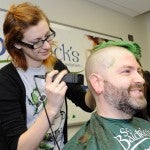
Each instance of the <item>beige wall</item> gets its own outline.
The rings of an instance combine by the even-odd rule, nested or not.
[[[86,1],[87,0],[29,0],[32,2],[39,5],[42,9],[45,9],[45,11],[51,20],[62,23],[91,30],[112,35],[121,37],[124,40],[128,40],[128,34],[132,34],[134,37],[134,41],[140,44],[142,49],[142,62],[144,69],[150,70],[150,67],[147,61],[150,55],[148,51],[150,48],[150,42],[149,44],[150,36],[150,14],[138,16],[133,18],[105,8],[97,6],[96,5]],[[0,7],[4,9],[8,9],[9,5],[13,3],[24,2],[23,0],[12,0],[6,1],[0,0],[0,4],[4,4],[0,6]]]
[[[150,70],[150,66],[148,61],[150,57],[150,51],[149,53],[150,47],[150,13],[149,13],[145,15],[141,15],[133,18],[119,13],[102,7],[97,6],[94,4],[90,3],[85,0],[29,0],[32,2],[39,5],[42,9],[45,9],[45,11],[49,17],[50,20],[74,26],[83,28],[102,33],[104,33],[116,36],[123,38],[123,40],[128,40],[128,34],[132,34],[134,37],[134,41],[140,44],[140,45],[142,49],[142,59],[141,59],[144,69],[149,70]],[[6,1],[0,0],[0,4],[4,4],[0,6],[0,7],[4,9],[8,9],[8,8],[11,3],[20,2],[24,2],[20,0],[12,0]],[[69,127],[69,137],[70,137],[75,133],[78,128],[79,127]]]

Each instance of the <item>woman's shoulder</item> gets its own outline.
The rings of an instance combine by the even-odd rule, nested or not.
[[[59,59],[57,59],[56,64],[55,62],[54,69],[55,69],[59,71],[63,71],[61,70],[67,69],[68,70],[67,66]]]
[[[10,63],[6,65],[0,69],[0,75],[2,80],[6,79],[5,80],[11,79],[9,80],[15,80],[13,81],[18,80],[20,81],[21,79],[16,69],[12,63]]]
[[[0,74],[3,75],[7,75],[12,76],[17,74],[17,70],[16,69],[12,63],[10,63],[4,66],[0,69]]]
[[[5,65],[1,68],[0,67],[0,72],[2,72],[11,71],[12,69],[15,70],[15,68],[13,64],[11,63],[9,63]]]

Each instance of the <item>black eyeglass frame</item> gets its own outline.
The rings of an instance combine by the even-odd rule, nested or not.
[[[45,41],[49,42],[50,41],[56,36],[56,33],[53,29],[49,28],[52,33],[46,38],[46,39],[39,41],[42,42],[44,44]],[[18,42],[20,43],[26,47],[27,47],[31,49],[36,49],[42,47],[43,45],[40,46],[36,48],[35,47],[34,48],[35,44],[34,45],[21,41]],[[47,41],[47,38],[49,37],[53,37],[51,40]],[[37,43],[38,43],[38,42],[37,41]]]

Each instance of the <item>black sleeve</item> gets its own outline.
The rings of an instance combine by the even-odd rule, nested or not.
[[[67,84],[68,88],[66,93],[66,97],[70,100],[77,106],[78,106],[84,110],[89,112],[93,111],[85,104],[85,96],[86,92],[81,85],[77,84]],[[59,60],[58,60],[55,65],[54,68],[55,69],[59,70],[60,71],[66,69],[67,69],[69,73],[69,71],[67,67],[68,66],[66,66]]]
[[[0,71],[0,144],[1,142],[0,146],[4,145],[7,145],[9,150],[16,150],[17,148],[18,140],[20,135],[27,130],[26,125],[26,121],[21,108],[22,108],[21,103],[20,105],[20,100],[22,100],[21,92],[21,88],[20,88],[18,83],[12,78],[11,78],[8,70],[8,73],[7,73],[3,71]],[[6,148],[2,148],[0,147],[0,149],[8,149]]]
[[[54,66],[54,70],[55,69],[59,71],[66,70],[64,69],[68,70],[69,73],[68,67],[67,69],[67,66],[64,65],[61,60],[58,59],[55,64]]]

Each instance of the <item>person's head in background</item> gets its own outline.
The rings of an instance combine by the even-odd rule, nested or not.
[[[147,113],[149,114],[147,114],[150,119],[150,72],[146,70],[143,71],[143,76],[145,80],[145,95],[147,102]]]
[[[11,6],[6,15],[6,18],[3,25],[3,31],[5,39],[5,44],[6,48],[12,59],[12,60],[16,67],[19,67],[23,69],[23,70],[27,70],[28,67],[37,67],[44,63],[46,67],[50,67],[54,63],[56,58],[50,54],[52,54],[52,46],[53,42],[52,41],[55,35],[55,33],[51,28],[50,23],[47,17],[42,10],[38,8],[38,7],[26,2],[16,6],[14,5]]]
[[[115,42],[111,41],[97,46],[87,60],[85,68],[85,72],[88,85],[94,96],[96,103],[97,109],[97,113],[102,116],[108,118],[115,118],[119,119],[122,118],[126,119],[130,118],[139,110],[145,108],[147,103],[144,97],[144,89],[143,85],[145,81],[142,76],[142,69],[137,60],[140,57],[139,48],[137,44],[130,42],[125,42],[121,41]]]
[[[145,80],[144,89],[144,93],[147,103],[147,107],[146,108],[142,110],[137,112],[138,113],[134,115],[137,117],[138,117],[142,118],[146,120],[149,120],[150,122],[150,72],[146,70],[143,70],[143,77]]]

